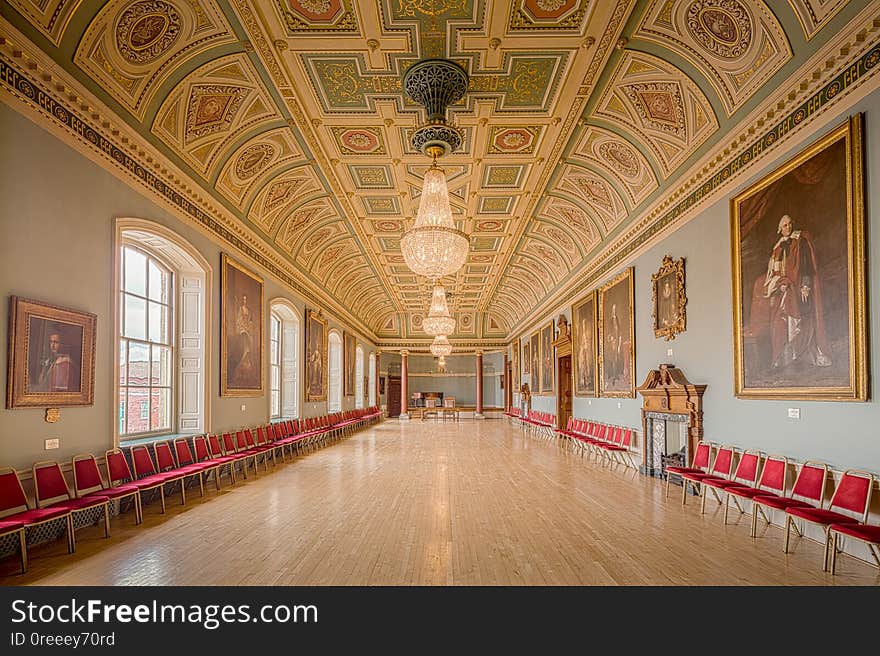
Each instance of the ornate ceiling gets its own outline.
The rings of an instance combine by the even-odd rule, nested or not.
[[[444,160],[456,223],[471,236],[470,258],[459,273],[444,280],[458,325],[456,339],[499,344],[532,319],[535,309],[566,290],[607,255],[658,202],[678,192],[686,173],[729,140],[729,133],[850,22],[873,4],[865,0],[651,0],[493,0],[228,0],[113,0],[105,4],[67,0],[8,0],[0,6],[3,17],[43,51],[182,174],[184,183],[236,222],[236,235],[277,260],[300,290],[317,303],[331,296],[342,319],[352,319],[381,343],[429,339],[420,328],[430,297],[430,282],[412,275],[402,259],[400,237],[416,215],[422,178],[429,162],[409,146],[409,133],[423,121],[423,110],[404,94],[400,80],[407,67],[423,57],[447,57],[470,72],[470,92],[448,112],[464,134],[464,146]]]

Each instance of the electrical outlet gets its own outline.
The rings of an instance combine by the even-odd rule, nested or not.
[[[243,403],[240,407],[241,411],[244,412],[246,411],[246,405],[244,404]]]
[[[671,348],[667,349],[666,355],[669,357],[672,357],[673,355],[673,350],[674,349]]]
[[[788,408],[788,418],[796,419],[800,419],[800,409],[798,408]]]
[[[44,443],[45,443],[45,449],[47,450],[56,449],[60,448],[60,438],[52,438],[50,439],[46,439]]]

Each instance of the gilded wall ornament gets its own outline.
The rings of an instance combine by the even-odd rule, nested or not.
[[[673,340],[677,334],[686,331],[686,309],[687,299],[685,289],[685,275],[684,258],[674,261],[671,256],[666,255],[659,270],[652,275],[653,305],[653,325],[655,337],[663,337],[667,340]]]

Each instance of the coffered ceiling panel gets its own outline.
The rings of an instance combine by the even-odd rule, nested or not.
[[[643,238],[661,206],[747,140],[730,143],[732,130],[751,135],[799,93],[810,94],[875,40],[880,9],[867,0],[608,0],[114,0],[105,4],[58,0],[11,0],[1,5],[4,58],[50,45],[41,56],[54,60],[41,79],[63,102],[75,84],[96,98],[83,120],[106,115],[103,126],[117,122],[143,139],[137,156],[180,172],[178,195],[208,205],[232,230],[203,221],[234,249],[246,242],[269,269],[277,265],[298,290],[381,341],[429,340],[421,329],[432,285],[406,268],[399,238],[414,223],[428,160],[411,146],[409,137],[426,115],[402,90],[402,75],[420,58],[443,57],[459,63],[471,77],[466,97],[449,108],[447,118],[463,132],[463,146],[443,159],[455,223],[472,237],[465,267],[442,280],[458,324],[456,336],[475,344],[515,336],[542,306],[619,252],[621,245]],[[756,119],[759,104],[771,109]]]

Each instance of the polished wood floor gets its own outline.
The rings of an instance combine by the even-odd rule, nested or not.
[[[401,424],[392,420],[283,465],[217,494],[210,485],[205,499],[192,490],[185,508],[172,497],[167,515],[160,515],[157,502],[145,506],[145,524],[135,527],[132,512],[113,519],[109,541],[96,526],[78,530],[78,553],[67,555],[64,540],[31,549],[31,570],[24,576],[16,575],[16,556],[0,561],[2,584],[82,585],[843,585],[880,583],[878,569],[844,555],[837,576],[821,572],[822,547],[809,540],[794,540],[794,554],[782,554],[782,531],[771,526],[750,540],[747,520],[724,527],[716,503],[702,516],[695,501],[682,508],[677,493],[665,500],[661,483],[619,466],[599,465],[551,442],[535,439],[499,420]]]

